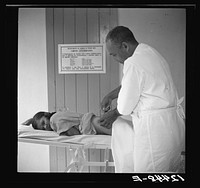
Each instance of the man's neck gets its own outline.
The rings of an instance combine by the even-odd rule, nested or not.
[[[139,44],[138,42],[136,43],[131,45],[130,54],[129,58],[130,57],[134,54],[134,53],[136,49]]]

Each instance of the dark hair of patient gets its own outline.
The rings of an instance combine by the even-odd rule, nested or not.
[[[50,119],[51,116],[55,113],[57,112],[48,113],[50,112],[39,112],[35,114],[32,119],[32,126],[34,129],[38,129],[37,124],[38,120],[40,120],[43,116],[49,119]]]

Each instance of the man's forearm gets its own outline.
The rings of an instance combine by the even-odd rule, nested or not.
[[[120,86],[113,90],[108,94],[108,97],[113,100],[114,99],[118,97],[119,92],[121,88],[121,84]]]

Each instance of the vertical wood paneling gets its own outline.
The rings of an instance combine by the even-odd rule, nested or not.
[[[61,43],[99,43],[105,43],[105,38],[109,30],[117,24],[117,10],[106,8],[102,9],[70,8],[53,8],[55,9],[47,8],[47,47],[48,77],[49,109],[53,109],[53,105],[58,108],[67,107],[71,110],[81,113],[85,113],[92,110],[95,114],[99,115],[99,103],[106,94],[113,89],[118,86],[119,81],[118,77],[119,77],[118,73],[119,65],[117,64],[106,53],[107,67],[106,74],[81,74],[67,75],[58,74],[58,44]]]
[[[57,172],[58,171],[57,156],[57,151],[56,146],[49,146],[49,151],[50,165],[50,172]]]
[[[65,74],[65,84],[64,88],[65,92],[65,107],[72,111],[76,112],[77,111],[76,106],[76,95],[77,97],[76,90],[76,75],[74,74]],[[71,44],[75,43],[75,9],[73,8],[65,8],[64,11],[64,44]]]
[[[115,171],[115,170],[114,166],[110,166],[109,168],[108,166],[108,172],[110,173],[114,173]],[[111,149],[110,148],[109,157],[109,161],[113,161],[113,158]]]
[[[117,25],[117,9],[103,8],[47,8],[46,11],[47,45],[47,60],[48,82],[48,101],[49,111],[57,110],[60,108],[67,107],[71,111],[75,111],[81,113],[92,112],[100,116],[100,110],[99,105],[104,96],[119,85],[119,64],[113,61],[107,53],[106,56],[106,74],[58,74],[58,44],[89,43],[105,43],[105,38],[110,29]],[[50,153],[51,171],[63,171],[66,164],[71,160],[68,148],[62,149],[55,149],[58,147],[51,147]],[[104,150],[88,149],[90,150],[86,150],[86,158],[90,161],[104,161]],[[104,172],[104,167],[84,167],[85,172],[91,171],[92,172]],[[110,167],[108,171],[113,172],[113,168]],[[111,154],[110,157],[112,159]]]
[[[60,172],[64,172],[65,170],[66,164],[67,166],[67,161],[66,156],[65,147],[57,147],[57,171]]]
[[[108,94],[110,91],[110,64],[108,55],[106,53],[106,73],[100,75],[100,99],[102,100],[104,96]],[[108,8],[102,8],[104,9],[100,9],[100,43],[105,43],[105,39],[107,34],[109,31],[109,17],[110,13]]]
[[[108,57],[109,55],[108,59],[108,63],[110,63],[110,90],[112,90],[119,86],[119,74],[116,73],[119,73],[119,63],[115,61],[114,60],[109,54]],[[117,9],[115,8],[111,8],[110,11],[110,30],[117,26],[118,25],[117,14]]]
[[[86,74],[77,74],[77,112],[82,113],[87,113],[88,111],[88,75]],[[80,43],[79,44],[83,43],[87,43],[87,27],[86,12],[86,8],[77,8],[76,11],[76,32],[76,43]]]
[[[77,96],[77,112],[82,113],[84,113],[83,114],[88,112],[88,75],[86,74],[77,74]],[[76,8],[76,18],[75,22],[76,32],[76,43],[80,43],[79,44],[83,43],[87,43],[87,27],[86,12],[86,8]],[[89,167],[84,167],[82,172],[87,171],[85,172],[89,171]],[[86,157],[88,160],[88,148],[85,152],[86,153]]]
[[[110,64],[108,54],[106,54],[106,74],[101,74],[100,77],[100,101],[102,101],[103,97],[109,93],[110,91]],[[100,23],[99,22],[100,28],[100,43],[105,43],[105,39],[107,34],[109,31],[109,22],[110,24],[109,17],[110,13],[108,8],[102,8],[104,9],[100,9],[100,19],[99,17]],[[100,153],[100,160],[103,161],[104,157],[104,150],[101,150]],[[100,167],[102,173],[103,171],[104,173],[104,167]]]
[[[64,75],[60,74],[58,74],[58,44],[63,44],[64,39],[63,20],[63,8],[54,8],[54,46],[55,44],[54,53],[55,60],[54,61],[55,65],[56,85],[56,110],[61,109],[59,108],[64,108],[64,103],[65,105],[64,99],[65,101],[64,92]]]
[[[66,167],[71,163],[72,159],[72,149],[68,147],[65,148],[66,164]]]
[[[48,110],[51,112],[56,110],[55,104],[56,99],[55,94],[56,91],[55,86],[55,71],[54,66],[55,68],[54,59],[54,13],[53,8],[47,8],[46,11],[46,27],[47,33],[46,31],[47,51],[47,68],[48,78],[47,76],[48,84]]]
[[[89,112],[93,112],[94,114],[99,115],[99,91],[100,93],[99,86],[99,81],[100,77],[99,74],[88,74],[88,100]],[[88,43],[99,43],[99,30],[98,9],[92,8],[94,9],[88,9],[87,12],[88,27],[87,32]]]
[[[100,77],[99,74],[88,74],[88,100],[89,112],[93,112],[94,114],[99,115],[99,81]],[[99,43],[99,28],[98,9],[96,8],[92,8],[94,9],[87,9],[87,20],[88,25],[87,34],[88,43]],[[89,157],[90,161],[100,161],[100,149],[89,149]],[[97,167],[93,166],[95,167],[90,167],[90,172],[100,172],[100,167]]]
[[[103,162],[104,162],[105,150],[104,149],[100,149],[100,161]],[[106,167],[101,166],[100,168],[100,172],[104,172],[105,168]]]
[[[112,90],[118,87],[120,82],[119,79],[119,63],[114,60],[109,54],[108,57],[108,63],[110,63],[110,90]],[[110,11],[110,27],[109,31],[110,30],[116,26],[118,25],[117,9],[115,8],[111,8]],[[113,100],[112,104],[112,108],[115,108],[117,105],[117,100]]]

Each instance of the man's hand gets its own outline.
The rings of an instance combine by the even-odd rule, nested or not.
[[[115,110],[112,110],[104,114],[100,119],[100,125],[104,127],[109,129],[111,128],[113,123],[118,117],[119,115],[120,117],[119,111],[118,113],[117,109],[113,109]]]
[[[112,102],[112,99],[106,96],[105,96],[102,101],[101,103],[101,107],[100,105],[102,111],[104,112],[108,111],[107,110],[110,106]]]
[[[100,107],[103,112],[107,111],[108,107],[111,106],[112,100],[118,97],[119,92],[121,88],[121,85],[106,95],[103,99],[100,105]]]

